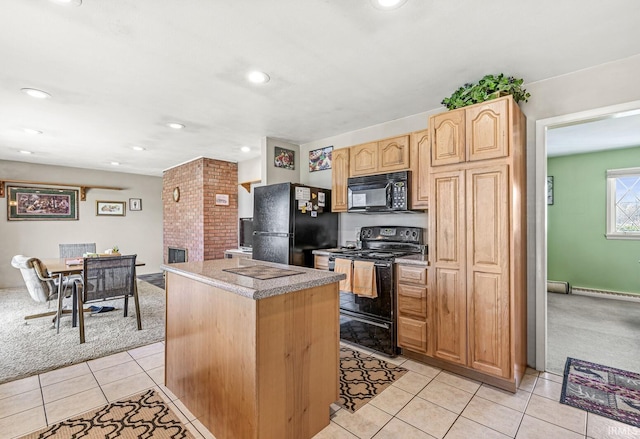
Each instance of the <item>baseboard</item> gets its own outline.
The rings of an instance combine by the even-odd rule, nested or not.
[[[604,298],[616,300],[636,302],[640,302],[640,295],[636,294],[620,292],[603,290],[598,290],[579,287],[573,286],[571,290],[572,294],[577,295],[589,296],[594,297]]]
[[[547,280],[547,292],[551,293],[570,294],[571,292],[571,285],[567,282],[561,281],[557,281]]]

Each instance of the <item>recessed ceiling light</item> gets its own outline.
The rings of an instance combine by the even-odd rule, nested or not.
[[[51,96],[50,94],[44,91],[36,89],[30,88],[22,88],[21,91],[26,94],[30,96],[35,98],[42,99],[50,98]]]
[[[247,146],[243,146],[242,148],[241,146],[241,151],[245,153],[247,153],[251,151],[251,148]]]
[[[180,123],[174,122],[169,122],[171,123],[167,123],[167,126],[173,129],[179,130],[185,128],[185,125]]]
[[[119,162],[113,161],[109,163],[114,166],[119,166],[120,164]]]
[[[24,150],[20,150],[20,153],[23,154],[27,155],[31,155],[33,153],[30,151]]]
[[[407,0],[370,0],[374,7],[375,7],[382,10],[389,10],[396,9],[400,7],[405,4]]]
[[[263,84],[269,82],[270,78],[266,73],[259,71],[253,71],[248,73],[247,78],[250,82],[257,84]]]
[[[136,151],[144,151],[145,149],[144,147],[138,146],[133,146],[132,149]]]
[[[55,3],[68,5],[79,6],[82,4],[82,0],[49,0]]]
[[[31,135],[36,135],[43,134],[43,132],[35,129],[28,128],[24,128],[23,131],[28,134]]]

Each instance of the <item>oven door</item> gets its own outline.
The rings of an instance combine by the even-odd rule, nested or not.
[[[340,292],[340,309],[346,311],[359,315],[368,316],[388,321],[394,320],[395,299],[394,291],[393,266],[392,262],[375,262],[377,298],[359,296],[350,292]],[[334,265],[330,263],[330,271]]]
[[[391,357],[397,356],[397,349],[396,330],[393,322],[377,320],[377,319],[364,318],[360,315],[341,310],[340,313],[340,338],[345,341],[359,345],[374,350]]]
[[[349,182],[348,189],[348,212],[379,212],[390,211],[392,208],[392,192],[393,184],[389,181],[380,181],[366,182],[358,181],[357,183],[353,182]]]

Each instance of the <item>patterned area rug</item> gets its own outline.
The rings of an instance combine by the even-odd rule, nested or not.
[[[340,399],[337,403],[352,413],[363,406],[408,371],[404,368],[394,365],[382,360],[345,347],[340,347]]]
[[[66,439],[80,437],[90,439],[119,438],[130,439],[138,438],[177,439],[193,439],[194,437],[178,419],[158,394],[153,389],[123,400],[112,403],[101,408],[50,426],[38,431],[22,437],[21,439],[52,438]]]
[[[613,368],[572,358],[567,358],[564,374],[564,378],[560,402],[590,412],[622,422],[633,426],[640,427],[640,374]]]

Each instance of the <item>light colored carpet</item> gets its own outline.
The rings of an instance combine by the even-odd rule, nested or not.
[[[569,295],[549,293],[548,297],[547,358],[546,370],[562,376],[567,357],[570,357],[629,371],[640,373],[640,303],[570,294]]]
[[[0,384],[6,382],[123,351],[164,340],[165,330],[165,291],[146,282],[138,280],[138,286],[143,330],[137,331],[134,301],[130,298],[128,318],[123,317],[123,300],[99,302],[91,305],[104,305],[117,307],[114,311],[92,315],[85,313],[85,344],[79,344],[79,329],[71,326],[71,314],[63,316],[58,335],[52,325],[52,317],[47,317],[30,320],[25,326],[24,316],[54,310],[56,305],[52,302],[50,307],[32,300],[25,288],[0,289]],[[65,305],[70,308],[70,298],[66,298]]]

